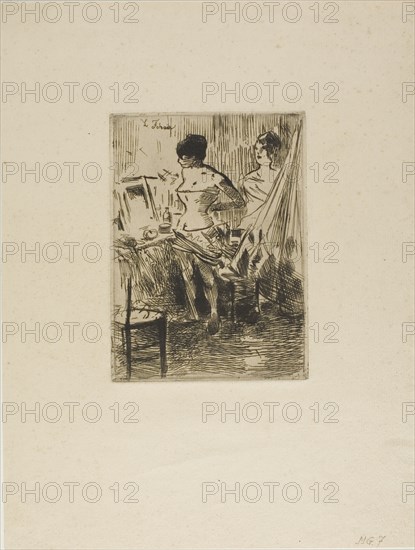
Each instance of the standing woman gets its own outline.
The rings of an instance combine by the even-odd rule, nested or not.
[[[211,334],[218,332],[220,322],[217,310],[218,291],[215,276],[218,267],[222,262],[221,235],[215,223],[213,212],[227,210],[233,208],[242,208],[245,204],[243,199],[228,177],[203,162],[206,156],[207,142],[206,138],[201,135],[190,134],[183,140],[179,142],[176,149],[178,157],[178,161],[182,168],[182,181],[176,189],[179,200],[183,203],[185,210],[178,223],[175,233],[176,237],[173,246],[177,252],[177,258],[181,266],[189,304],[190,313],[195,320],[199,318],[195,307],[196,289],[194,277],[196,268],[202,277],[204,293],[210,305],[211,311],[206,330]],[[221,196],[227,198],[221,201]]]
[[[259,213],[275,184],[279,171],[274,168],[275,160],[281,147],[281,141],[278,135],[272,131],[268,131],[258,136],[253,147],[257,167],[243,176],[241,186],[241,192],[246,204],[245,212],[238,227],[244,231],[239,248],[231,264],[232,269],[243,276],[247,276],[260,259],[256,252],[262,237],[262,229],[254,229],[255,223]]]
[[[274,170],[272,166],[274,157],[281,147],[281,142],[277,134],[271,131],[259,136],[255,144],[255,154],[259,167],[245,176],[243,180],[243,192],[248,204],[248,211],[241,224],[245,230],[237,252],[230,266],[240,274],[252,278],[255,283],[257,298],[257,312],[259,312],[259,295],[278,303],[280,312],[287,315],[298,315],[303,313],[303,295],[302,276],[298,270],[301,266],[302,236],[299,194],[302,124],[293,131],[287,155],[280,170]]]
[[[258,165],[256,169],[248,173],[243,177],[241,191],[246,203],[246,213],[242,219],[240,224],[240,228],[247,229],[255,220],[259,210],[266,200],[277,176],[278,172],[273,166],[277,155],[281,147],[281,141],[278,135],[272,131],[268,131],[258,136],[254,146],[254,151],[255,159]]]

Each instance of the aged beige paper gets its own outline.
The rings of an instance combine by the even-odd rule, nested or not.
[[[9,550],[144,549],[409,548],[413,547],[414,480],[414,231],[414,1],[230,2],[81,2],[2,2],[2,56],[3,326],[3,546]],[[162,291],[141,307],[143,276],[113,268],[120,243],[141,256],[145,246],[170,237],[175,253],[151,275]],[[160,308],[162,314],[128,340],[114,330],[114,305],[135,312]],[[244,253],[252,286],[241,295],[240,260]],[[166,308],[166,276],[174,272],[182,292],[172,293]],[[294,213],[293,189],[301,204],[298,215],[281,216],[281,203]],[[301,130],[301,162],[291,162],[295,141]],[[166,361],[163,368],[162,323],[166,319]],[[169,187],[162,200],[153,178]],[[220,220],[224,234],[206,234]],[[244,225],[255,200],[260,211]],[[278,226],[275,240],[263,236]],[[289,330],[271,332],[285,321]],[[262,261],[272,268],[264,277]],[[231,201],[231,209],[216,206]],[[138,218],[132,211],[141,204]]]

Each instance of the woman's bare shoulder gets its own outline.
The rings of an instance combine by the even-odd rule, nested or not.
[[[226,182],[230,182],[229,178],[224,174],[219,171],[213,167],[209,165],[204,165],[202,170],[202,174],[210,180],[208,181],[214,182],[212,183]]]
[[[215,174],[222,175],[218,170],[211,166],[206,164],[205,163],[201,169],[207,173],[211,174]]]
[[[247,187],[249,187],[254,186],[263,181],[258,171],[259,170],[252,170],[252,171],[245,174],[242,179],[242,184]]]
[[[258,169],[255,169],[251,171],[246,173],[243,177],[244,179],[255,178],[259,178],[259,174]]]

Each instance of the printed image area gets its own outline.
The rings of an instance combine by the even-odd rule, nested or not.
[[[112,115],[111,122],[113,191],[112,362],[112,380],[119,381],[206,379],[301,379],[307,377],[304,325],[304,202],[302,177],[304,114],[233,114],[162,114]]]

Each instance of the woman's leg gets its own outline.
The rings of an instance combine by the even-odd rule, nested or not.
[[[182,251],[176,250],[175,253],[176,257],[181,269],[186,291],[186,302],[189,310],[190,318],[194,320],[198,320],[199,318],[196,307],[196,285],[194,279],[193,259],[193,255]]]
[[[218,292],[217,284],[215,279],[214,272],[215,268],[200,260],[196,260],[203,282],[205,296],[209,303],[211,309],[210,318],[208,322],[207,329],[210,334],[218,333],[220,322],[217,310]]]

